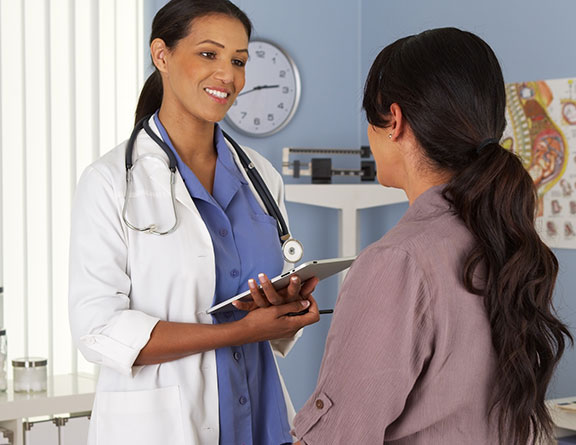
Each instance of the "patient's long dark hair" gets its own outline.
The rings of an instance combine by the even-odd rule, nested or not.
[[[392,102],[398,104],[423,150],[428,167],[453,174],[443,194],[477,240],[463,266],[463,283],[468,290],[482,296],[490,323],[492,342],[497,356],[496,383],[490,412],[497,413],[500,440],[504,445],[535,443],[552,435],[552,421],[545,405],[546,390],[554,370],[564,350],[566,339],[572,340],[569,330],[556,316],[551,300],[559,266],[555,256],[541,240],[534,227],[537,198],[534,183],[517,156],[499,145],[505,126],[506,95],[501,69],[493,51],[483,40],[471,33],[452,28],[431,30],[401,39],[386,47],[376,58],[366,81],[363,104],[369,123],[378,127],[388,127]],[[486,281],[481,288],[475,288],[474,274],[479,266],[485,268]],[[478,150],[489,139],[495,140]]]
[[[179,41],[188,35],[195,19],[211,15],[222,14],[239,20],[245,28],[248,38],[250,38],[252,30],[251,22],[244,12],[228,0],[171,0],[157,12],[153,20],[149,43],[158,38],[162,39],[168,49],[173,49]],[[162,80],[159,72],[156,68],[146,81],[141,91],[135,114],[135,123],[144,117],[153,113],[159,108],[162,102],[163,92]]]

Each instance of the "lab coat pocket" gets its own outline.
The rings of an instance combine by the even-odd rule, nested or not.
[[[174,445],[184,445],[183,425],[181,415],[180,393],[178,386],[172,386],[150,390],[121,392],[103,392],[97,393],[96,409],[97,441],[97,445],[156,445],[164,443]]]
[[[303,435],[307,434],[329,411],[333,404],[329,397],[323,392],[319,392],[313,397],[309,399],[300,413],[294,418],[294,429],[297,433],[297,437],[300,439]]]

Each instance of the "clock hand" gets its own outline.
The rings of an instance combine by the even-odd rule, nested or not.
[[[277,88],[280,86],[278,85],[258,85],[250,90],[242,92],[243,93],[238,94],[238,97],[252,92],[255,91],[264,89]]]

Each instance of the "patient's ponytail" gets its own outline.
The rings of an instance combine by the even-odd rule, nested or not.
[[[546,389],[568,340],[572,338],[567,328],[556,316],[552,303],[553,292],[559,265],[552,252],[541,240],[534,227],[537,204],[537,197],[534,183],[518,157],[498,144],[505,127],[506,96],[500,66],[490,47],[476,35],[453,28],[443,28],[429,31],[402,39],[385,48],[374,62],[366,83],[363,105],[370,124],[383,128],[389,125],[391,104],[398,103],[423,151],[422,168],[448,173],[452,177],[442,193],[474,236],[476,242],[463,264],[462,279],[467,289],[483,298],[491,329],[491,336],[496,356],[496,378],[490,412],[497,415],[501,444],[537,444],[552,436],[552,421],[545,404]]]
[[[548,384],[565,347],[565,337],[571,338],[566,326],[556,318],[552,305],[553,291],[559,265],[552,252],[541,240],[534,227],[537,199],[534,183],[517,156],[496,144],[492,144],[484,148],[478,159],[453,177],[443,192],[478,241],[464,263],[463,277],[466,289],[483,296],[491,328],[492,342],[497,353],[498,371],[498,384],[493,401],[493,407],[498,408],[500,433],[503,443],[526,444],[529,438],[548,437],[552,435],[552,423],[544,402]],[[480,267],[486,279],[484,286],[478,290],[474,277]]]

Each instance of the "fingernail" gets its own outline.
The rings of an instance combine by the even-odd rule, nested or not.
[[[264,273],[260,273],[258,276],[258,277],[260,281],[261,282],[262,282],[266,279],[266,275]]]
[[[308,300],[301,300],[301,305],[306,308],[309,307],[310,303],[310,301]]]
[[[249,279],[248,281],[248,285],[250,289],[255,289],[257,287],[256,283],[254,279]]]
[[[293,283],[297,283],[298,282],[298,278],[294,276],[291,278],[291,280]]]

